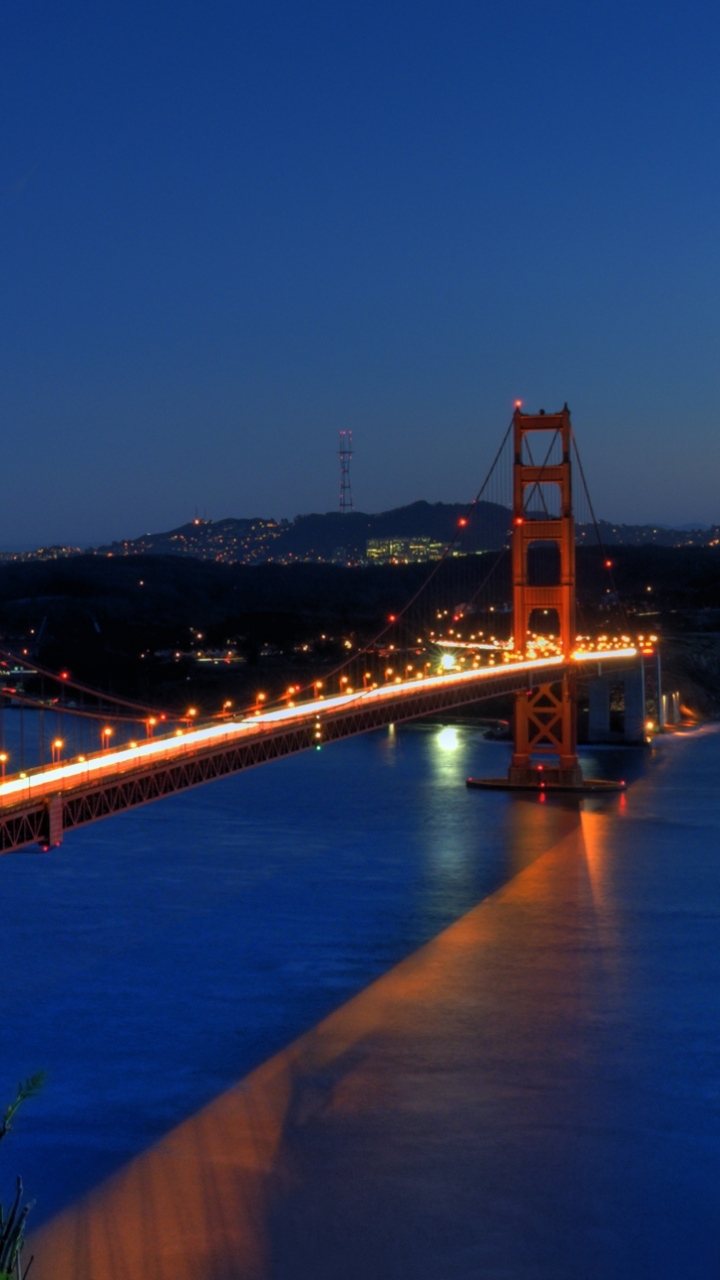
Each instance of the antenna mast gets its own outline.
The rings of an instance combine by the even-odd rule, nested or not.
[[[340,430],[339,435],[340,481],[340,490],[339,511],[343,514],[353,511],[353,505],[350,478],[350,461],[353,455],[352,436],[352,431]]]

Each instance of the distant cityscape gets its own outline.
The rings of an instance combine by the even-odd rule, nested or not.
[[[54,545],[26,551],[0,552],[1,563],[60,560],[80,556],[184,556],[218,563],[255,565],[259,564],[328,563],[351,566],[424,563],[440,559],[455,537],[468,505],[419,502],[378,514],[354,512],[298,516],[293,520],[258,518],[195,519],[175,529],[93,547]],[[720,545],[720,527],[671,529],[661,525],[627,525],[600,521],[597,526],[577,524],[577,545],[596,543],[598,532],[603,545],[687,547],[714,547]],[[480,503],[473,514],[472,528],[455,547],[454,554],[471,554],[500,548],[507,539],[510,512],[496,503]]]

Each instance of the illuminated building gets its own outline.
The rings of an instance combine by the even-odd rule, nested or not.
[[[427,537],[397,537],[382,539],[370,539],[366,545],[366,556],[369,564],[400,564],[421,563],[441,559],[445,550],[445,544]]]

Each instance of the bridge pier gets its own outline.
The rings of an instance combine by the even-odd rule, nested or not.
[[[588,743],[604,743],[643,744],[647,741],[646,724],[645,676],[643,660],[641,656],[636,663],[613,674],[612,683],[608,676],[598,674],[589,681],[589,702]],[[610,712],[611,688],[618,685],[623,685],[625,703],[623,730],[612,730]]]
[[[678,690],[674,692],[662,694],[662,702],[663,716],[662,727],[680,725],[682,718],[680,704],[680,694]]]
[[[589,681],[589,703],[588,742],[593,743],[602,743],[610,741],[610,699],[611,691],[609,679],[603,676],[597,676]]]
[[[39,843],[44,851],[48,851],[52,848],[59,846],[62,842],[63,836],[63,819],[64,809],[62,796],[56,795],[51,797],[46,801],[43,825],[44,829]]]
[[[625,690],[625,713],[624,736],[625,741],[629,743],[645,743],[647,738],[646,727],[645,682],[644,666],[641,658],[638,664],[625,674],[624,684]]]

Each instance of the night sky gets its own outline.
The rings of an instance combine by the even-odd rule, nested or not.
[[[0,415],[2,430],[0,548],[69,540],[81,544],[171,527],[199,514],[288,516],[338,505],[337,429],[354,431],[353,486],[356,508],[378,511],[417,499],[461,501],[473,495],[519,397],[529,410],[570,404],[598,515],[623,521],[720,522],[720,56],[720,9],[716,4],[499,0],[494,3],[211,2],[38,3],[5,3],[0,18]]]

